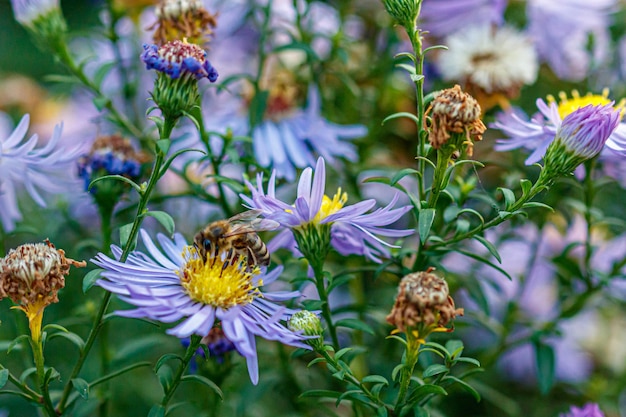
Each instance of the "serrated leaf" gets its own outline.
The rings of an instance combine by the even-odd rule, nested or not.
[[[436,214],[436,210],[431,208],[432,209],[426,209],[420,210],[419,215],[418,229],[419,233],[420,241],[425,243],[429,234]]]
[[[554,349],[550,346],[540,342],[534,342],[535,354],[535,360],[538,378],[540,392],[543,394],[547,394],[550,390],[554,383],[555,371],[555,356]]]
[[[449,372],[449,368],[444,365],[440,364],[432,364],[434,365],[430,365],[427,369],[425,369],[422,375],[423,378],[427,378],[444,373],[445,373]]]
[[[501,265],[502,261],[502,260],[500,255],[496,248],[493,244],[483,237],[479,235],[477,235],[473,236],[473,238],[482,244]]]
[[[82,286],[83,293],[86,293],[95,283],[99,278],[101,273],[105,270],[104,269],[98,268],[88,272],[84,277],[83,279]]]
[[[1,369],[0,372],[0,389],[4,387],[4,386],[7,382],[9,377],[9,370],[7,369]]]
[[[148,416],[149,417],[164,417],[165,415],[165,411],[166,411],[164,407],[160,405],[154,405],[150,410]]]
[[[147,211],[146,215],[154,218],[164,227],[171,237],[174,233],[175,229],[175,225],[174,220],[169,214],[163,211]]]
[[[389,384],[388,380],[384,377],[380,375],[368,375],[362,379],[362,382],[367,383],[371,382],[374,383],[379,383],[387,385]]]
[[[223,393],[219,387],[215,383],[209,379],[201,375],[194,374],[190,374],[185,376],[181,378],[181,381],[195,381],[200,383],[206,386],[216,393],[223,401]]]
[[[373,335],[375,334],[374,330],[368,324],[361,320],[355,319],[343,319],[339,320],[335,323],[336,327],[344,327],[362,331]]]
[[[89,384],[83,379],[79,378],[75,378],[71,380],[73,387],[83,399],[87,400],[89,396]]]

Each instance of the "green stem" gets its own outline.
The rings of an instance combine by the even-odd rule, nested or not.
[[[592,158],[592,159],[585,161],[585,167],[586,173],[584,181],[584,191],[585,213],[584,213],[586,225],[585,252],[583,272],[583,278],[589,290],[593,286],[592,279],[592,273],[591,260],[593,253],[593,248],[591,240],[592,236],[592,227],[593,221],[592,216],[593,202],[595,198],[595,189],[592,176],[596,163],[596,158]]]
[[[332,342],[333,347],[335,351],[339,350],[339,344],[336,327],[333,322],[331,309],[330,309],[328,293],[327,292],[324,277],[323,262],[317,263],[310,263],[314,272],[316,289],[322,302],[322,315],[328,327]]]
[[[202,337],[196,335],[192,335],[190,339],[190,343],[188,347],[182,362],[178,368],[176,375],[175,375],[169,388],[164,391],[166,391],[161,402],[161,407],[166,408],[168,404],[175,392],[188,366],[196,351],[199,348]]]
[[[437,151],[437,164],[434,173],[433,182],[431,188],[431,192],[430,197],[428,203],[428,208],[435,208],[439,197],[442,190],[442,185],[444,181],[445,176],[449,161],[450,161],[451,152],[446,149],[442,148]]]
[[[133,249],[135,240],[138,235],[145,213],[147,204],[157,182],[161,175],[161,169],[164,163],[165,155],[158,146],[156,148],[156,156],[151,174],[146,187],[142,194],[137,207],[137,212],[126,244],[120,257],[119,262],[125,262]],[[70,394],[72,386],[71,380],[78,376],[99,332],[104,324],[102,319],[108,307],[112,294],[107,291],[101,303],[100,308],[94,320],[93,325],[86,341],[85,346],[79,357],[65,386],[60,400],[57,406],[57,414],[62,415],[65,410],[66,404]],[[165,119],[160,130],[160,138],[165,139],[169,138],[177,120],[173,120]]]
[[[30,339],[31,343],[39,387],[41,391],[41,401],[45,411],[48,416],[52,417],[57,415],[51,401],[47,383],[45,377],[45,371],[43,349],[41,336],[33,335],[33,338]]]
[[[418,360],[420,341],[413,334],[411,329],[408,329],[406,333],[406,362],[401,370],[400,382],[400,386],[396,400],[394,410],[398,410],[401,405],[405,402],[405,398],[408,391],[413,373]]]

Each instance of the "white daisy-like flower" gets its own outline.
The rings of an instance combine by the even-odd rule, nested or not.
[[[529,37],[513,28],[505,26],[497,28],[489,24],[470,27],[449,36],[444,43],[450,49],[441,53],[437,64],[444,79],[468,84],[478,87],[488,94],[497,93],[503,93],[509,96],[516,94],[522,85],[533,83],[536,79],[539,68],[537,54]]]

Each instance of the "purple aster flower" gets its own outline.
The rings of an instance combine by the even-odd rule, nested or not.
[[[204,260],[198,255],[194,246],[189,246],[180,234],[175,234],[173,241],[160,233],[157,237],[162,249],[158,248],[143,229],[140,234],[150,256],[138,251],[132,252],[125,263],[119,262],[122,250],[114,244],[111,248],[115,260],[100,253],[92,261],[105,270],[97,282],[99,286],[118,295],[121,299],[139,308],[115,312],[120,316],[135,318],[148,318],[166,323],[181,322],[166,332],[182,339],[193,334],[206,336],[219,321],[225,336],[234,344],[237,351],[246,358],[250,378],[255,385],[258,381],[258,362],[255,335],[270,340],[276,340],[289,345],[306,348],[305,337],[291,331],[283,324],[295,311],[275,304],[298,296],[299,292],[262,292],[259,286],[269,284],[277,279],[282,271],[281,267],[269,272],[248,268],[246,257],[228,258],[222,253]]]
[[[539,110],[530,120],[522,111],[515,109],[501,113],[496,117],[496,121],[489,126],[498,129],[510,138],[498,140],[495,149],[499,151],[506,151],[519,148],[529,149],[531,153],[525,162],[528,166],[541,160],[549,146],[553,141],[566,116],[581,108],[591,104],[597,107],[605,107],[600,112],[610,112],[609,106],[613,103],[608,98],[608,91],[605,90],[601,95],[592,95],[580,96],[575,90],[572,94],[572,98],[568,98],[564,93],[560,94],[560,100],[558,104],[553,97],[548,97],[548,103],[539,98],[536,103]],[[611,132],[605,143],[606,148],[622,154],[626,154],[626,124],[620,122]],[[584,112],[589,113],[589,109]]]
[[[68,175],[81,151],[79,147],[69,149],[58,146],[62,130],[62,124],[56,126],[52,136],[45,146],[36,148],[39,139],[36,134],[24,141],[29,125],[30,118],[27,113],[21,120],[12,133],[0,131],[0,220],[5,231],[13,231],[16,222],[23,219],[18,207],[18,186],[22,186],[39,206],[46,207],[46,203],[40,192],[63,193],[75,185],[72,177]]]
[[[557,76],[562,79],[574,81],[579,81],[585,78],[592,66],[601,63],[608,57],[610,14],[617,6],[617,0],[597,0],[592,2],[576,0],[530,0],[527,4],[527,14],[529,23],[528,32],[533,36],[540,57],[547,62]],[[589,37],[593,38],[592,47],[589,47]]]
[[[325,195],[325,160],[319,157],[314,173],[310,166],[302,172],[299,180],[296,201],[292,204],[278,200],[275,193],[276,171],[272,172],[266,193],[263,189],[261,173],[257,177],[257,187],[247,183],[253,197],[241,196],[251,208],[261,209],[265,217],[277,221],[286,229],[278,234],[268,245],[270,251],[282,247],[288,248],[298,255],[299,250],[294,233],[298,233],[309,227],[317,228],[330,227],[330,244],[342,255],[358,254],[379,263],[382,257],[390,256],[388,247],[394,247],[378,236],[398,238],[414,234],[412,229],[399,230],[385,227],[393,223],[412,208],[409,205],[393,209],[398,199],[398,195],[385,207],[368,213],[377,203],[372,199],[363,201],[353,205],[344,206],[347,201],[347,194],[338,189],[337,193],[331,198]]]
[[[596,403],[588,403],[582,407],[571,406],[569,412],[564,414],[560,414],[559,417],[604,417],[604,414]]]
[[[367,135],[367,128],[362,125],[341,125],[330,122],[322,116],[320,97],[317,87],[311,85],[309,89],[306,108],[300,109],[293,104],[293,98],[282,97],[278,95],[269,97],[265,117],[252,130],[253,149],[256,160],[262,167],[273,168],[278,177],[293,181],[296,175],[296,168],[303,168],[313,165],[316,156],[320,155],[330,162],[339,157],[354,161],[357,157],[355,146],[347,141]],[[232,128],[235,135],[248,135],[250,127],[249,114],[240,112],[240,102],[229,104],[220,99],[220,106],[226,110],[221,117],[216,118],[212,114],[213,122],[210,130],[223,131],[228,127]]]
[[[469,21],[477,25],[490,24],[501,25],[504,20],[504,12],[507,6],[508,0],[448,0],[444,1],[436,0],[423,0],[418,23],[422,29],[426,30],[436,36],[441,37],[445,36],[466,28]]]

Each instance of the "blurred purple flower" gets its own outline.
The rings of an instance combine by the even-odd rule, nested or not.
[[[502,24],[504,20],[504,12],[509,0],[423,0],[421,11],[418,22],[418,26],[436,36],[443,37],[465,29],[469,21],[474,25]]]
[[[560,414],[559,417],[604,417],[604,414],[596,403],[588,403],[580,408],[571,405],[570,411],[568,413]]]
[[[275,114],[260,121],[252,130],[253,149],[256,161],[263,167],[274,168],[277,178],[285,178],[291,181],[295,179],[296,169],[313,165],[315,156],[319,155],[330,161],[337,157],[345,158],[354,161],[357,157],[355,146],[347,141],[367,135],[367,128],[362,125],[341,125],[330,122],[322,116],[319,90],[314,86],[310,86],[308,95],[306,109],[297,108]],[[243,136],[248,135],[250,127],[249,115],[240,111],[241,102],[238,100],[229,104],[220,99],[219,105],[224,111],[221,116],[212,115],[210,130],[223,131],[227,128],[231,128],[234,134]],[[209,105],[208,111],[213,111]]]
[[[529,22],[528,31],[535,41],[538,52],[541,58],[547,62],[557,76],[561,79],[573,81],[580,81],[586,77],[593,66],[598,66],[607,58],[610,38],[608,29],[610,25],[610,13],[616,10],[617,0],[600,0],[592,1],[570,0],[529,0],[527,6],[527,14]],[[593,40],[589,50],[590,36]]]
[[[49,141],[42,147],[36,148],[39,141],[38,135],[31,136],[28,140],[24,141],[29,125],[30,118],[28,114],[23,117],[15,129],[9,134],[9,119],[0,113],[0,220],[5,232],[13,231],[16,222],[22,219],[18,204],[17,189],[21,184],[38,206],[46,207],[46,203],[40,191],[51,193],[67,193],[76,186],[75,179],[69,172],[73,172],[73,167],[78,157],[82,151],[81,147],[66,148],[59,145],[62,129],[62,124],[56,126],[53,134]]]
[[[277,279],[282,271],[282,266],[266,273],[257,269],[249,271],[245,262],[232,262],[222,256],[201,260],[180,234],[175,234],[173,241],[161,234],[156,236],[162,249],[158,249],[146,232],[142,230],[141,235],[149,256],[139,251],[132,252],[125,263],[118,262],[123,250],[113,245],[111,249],[115,259],[100,253],[91,261],[105,270],[96,284],[118,295],[121,299],[139,308],[115,312],[120,316],[135,318],[145,317],[167,323],[183,321],[166,332],[182,339],[193,334],[206,336],[218,320],[225,335],[246,359],[251,380],[255,385],[258,381],[258,363],[255,336],[298,347],[309,348],[302,342],[303,337],[290,331],[280,322],[288,320],[294,311],[275,304],[299,296],[299,292],[261,292],[258,286],[269,284]]]
[[[364,256],[375,262],[381,262],[381,258],[390,256],[388,247],[393,247],[378,236],[399,238],[413,234],[414,230],[400,230],[383,227],[392,224],[412,208],[409,205],[393,209],[398,199],[397,194],[387,206],[368,213],[376,204],[376,200],[366,200],[353,205],[345,206],[348,196],[339,189],[332,199],[325,195],[326,176],[324,159],[320,157],[317,162],[314,176],[312,168],[308,167],[302,172],[298,184],[297,197],[293,205],[277,199],[275,191],[276,171],[271,175],[266,193],[264,190],[262,174],[257,175],[257,187],[247,182],[248,187],[252,193],[252,197],[241,196],[251,208],[261,209],[264,217],[277,221],[287,229],[280,232],[268,245],[270,251],[283,247],[291,250],[294,254],[299,255],[293,230],[309,225],[330,225],[330,244],[342,255],[356,254]]]
[[[54,10],[60,10],[59,0],[11,0],[14,16],[17,21],[23,25],[30,26],[37,18]]]

